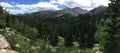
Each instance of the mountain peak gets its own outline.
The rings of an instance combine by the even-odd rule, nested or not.
[[[81,7],[76,7],[72,9],[73,11],[74,12],[78,14],[85,14],[89,11],[79,8]]]
[[[68,8],[61,10],[65,13],[68,13],[74,15],[85,14],[89,11],[85,10],[84,10],[79,7],[74,7],[76,8]]]
[[[90,11],[89,13],[94,13],[92,14],[97,13],[103,11],[105,11],[107,7],[108,6],[104,6],[103,5],[99,6]]]
[[[75,7],[71,9],[75,9],[84,10],[79,7]]]

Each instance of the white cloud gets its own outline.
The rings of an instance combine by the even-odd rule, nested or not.
[[[9,3],[1,2],[0,2],[0,5],[3,7],[8,8],[12,8],[14,6],[10,4]]]
[[[101,5],[103,5],[103,6],[108,6],[108,3],[111,2],[109,0],[56,0],[57,1],[57,3],[61,4],[61,5],[65,5],[71,8],[78,7],[89,10],[92,9]],[[52,0],[53,1],[53,0]],[[55,1],[55,0],[54,1]]]
[[[10,9],[6,9],[6,11],[7,11],[11,14],[24,14],[25,12],[26,11],[18,10]]]
[[[40,9],[43,10],[59,10],[58,5],[55,5],[51,3],[45,2],[40,2],[36,4],[27,5],[21,4],[23,5],[19,4],[15,5],[23,10],[29,10],[38,11]],[[38,8],[39,8],[39,9],[38,9]]]
[[[23,10],[26,14],[26,12],[29,13],[40,11],[47,10],[59,10],[58,5],[55,5],[51,3],[45,2],[40,2],[36,4],[27,5],[23,4],[18,4],[15,6],[21,9],[22,12]]]
[[[12,14],[19,14],[30,13],[39,11],[48,10],[59,10],[61,9],[57,7],[60,5],[64,5],[70,8],[79,7],[83,9],[91,10],[92,9],[101,5],[108,6],[109,0],[50,0],[50,2],[39,2],[35,4],[28,5],[24,4],[18,4],[14,2],[11,2],[11,5],[10,3],[0,2],[1,6],[2,6],[8,11]]]
[[[60,8],[59,9],[57,4],[56,6],[53,2],[54,1],[50,2],[39,2],[36,4],[27,5],[25,4],[17,4],[17,3],[13,5],[15,6],[10,5],[9,3],[1,2],[0,1],[1,5],[2,6],[6,9],[6,10],[12,14],[17,14],[30,13],[39,11],[48,10],[59,10]],[[19,8],[17,10],[13,8]],[[10,8],[7,7],[12,7]]]

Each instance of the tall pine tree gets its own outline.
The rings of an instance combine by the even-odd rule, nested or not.
[[[1,6],[0,7],[0,28],[5,28],[6,23],[5,22],[6,17],[5,16],[5,12]]]
[[[120,51],[120,16],[119,18],[120,12],[120,0],[110,0],[111,2],[109,5],[108,9],[111,17],[106,19],[107,20],[102,20],[102,23],[99,25],[97,25],[98,31],[96,33],[96,37],[95,35],[96,39],[99,39],[101,41],[99,42],[103,48],[104,53],[120,53],[119,49]]]

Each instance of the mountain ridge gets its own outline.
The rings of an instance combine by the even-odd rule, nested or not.
[[[51,13],[55,14],[59,14],[60,16],[64,14],[71,14],[73,16],[78,16],[80,14],[85,14],[89,11],[79,8],[81,7],[76,7],[74,8],[66,8],[62,10],[58,10],[56,11],[57,10],[54,11],[48,10],[35,12],[32,13],[20,14],[23,15],[35,14],[39,13],[37,14],[51,14]]]
[[[62,10],[54,11],[49,10],[36,12],[28,14],[17,15],[20,16],[32,17],[36,18],[34,17],[60,17],[65,15],[68,14],[71,16],[77,16],[81,14],[97,14],[99,12],[105,11],[107,7],[105,6],[101,6],[97,7],[90,11],[84,10],[83,9],[79,7],[71,8],[66,8]]]
[[[105,11],[107,8],[107,6],[99,6],[95,8],[88,12],[88,13],[93,14],[97,14],[99,12]]]

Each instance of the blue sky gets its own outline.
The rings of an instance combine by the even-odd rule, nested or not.
[[[110,3],[109,0],[0,0],[0,5],[7,11],[12,14],[19,14],[30,13],[39,11],[48,10],[60,10],[66,8],[70,8],[79,7],[83,9],[90,10],[94,8],[102,5],[107,6],[108,6],[108,3]]]
[[[40,2],[49,2],[51,0],[0,0],[0,2],[4,2],[11,3],[13,2],[21,4],[34,4]]]

